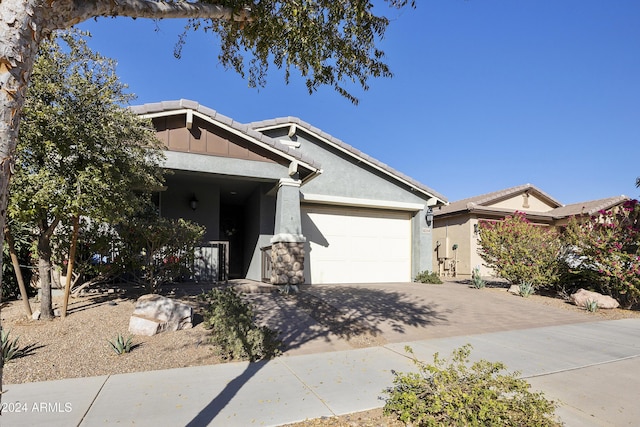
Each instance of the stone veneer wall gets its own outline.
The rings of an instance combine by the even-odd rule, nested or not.
[[[277,285],[298,285],[304,283],[304,257],[305,253],[304,246],[304,242],[273,242],[271,252],[272,268],[271,283]]]

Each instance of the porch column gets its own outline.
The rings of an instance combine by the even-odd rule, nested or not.
[[[300,207],[300,189],[301,181],[297,179],[285,178],[280,180],[277,195],[274,235],[271,241],[272,247],[271,256],[272,264],[271,283],[278,285],[296,285],[304,283],[304,244],[306,240],[302,233]]]

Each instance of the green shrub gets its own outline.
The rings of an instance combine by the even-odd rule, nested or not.
[[[417,360],[409,346],[405,348],[412,356],[414,362],[418,369],[418,373],[395,373],[394,386],[384,391],[389,396],[384,407],[385,414],[389,415],[394,414],[407,425],[420,426],[535,426],[540,427],[561,425],[553,418],[557,405],[544,397],[543,393],[534,393],[529,390],[530,385],[524,380],[519,378],[518,372],[501,374],[506,368],[502,363],[483,360],[474,363],[469,367],[470,344],[453,351],[452,358],[449,362],[434,354],[434,364],[426,364]]]
[[[493,269],[496,275],[516,284],[529,280],[535,288],[556,285],[560,273],[559,264],[559,257],[561,245],[558,233],[552,228],[533,224],[528,221],[525,214],[521,212],[517,212],[501,221],[479,221],[479,253],[487,266]]]
[[[132,342],[133,337],[129,336],[126,341],[122,334],[118,334],[114,341],[108,341],[110,347],[116,354],[121,355],[129,352],[133,349]]]
[[[485,287],[486,283],[482,278],[480,274],[480,267],[478,266],[473,269],[471,283],[473,287],[477,289],[481,289]]]
[[[415,277],[414,282],[432,284],[441,284],[443,283],[439,276],[436,272],[431,272],[426,270],[421,272]]]
[[[215,345],[219,356],[225,359],[237,359],[254,361],[271,358],[280,354],[281,341],[277,339],[278,333],[265,326],[255,325],[254,314],[250,305],[242,300],[239,294],[230,288],[214,289],[208,293],[202,295],[202,299],[208,303],[204,314],[204,324],[207,329],[211,329],[211,335],[210,342]]]
[[[195,223],[181,218],[176,220],[158,216],[155,212],[146,212],[138,216],[127,219],[117,226],[117,231],[120,237],[117,248],[119,254],[112,267],[127,273],[126,277],[131,281],[145,285],[150,293],[155,292],[160,285],[190,276],[193,265],[195,249],[204,233],[206,228]]]

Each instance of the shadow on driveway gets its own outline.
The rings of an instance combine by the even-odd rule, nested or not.
[[[382,289],[365,286],[321,285],[303,287],[299,294],[285,295],[276,292],[246,295],[248,299],[253,303],[259,322],[279,331],[284,344],[284,350],[287,354],[339,350],[387,344],[385,336],[390,333],[404,335],[411,329],[446,323],[449,311],[432,301],[428,301],[402,289],[402,287]]]

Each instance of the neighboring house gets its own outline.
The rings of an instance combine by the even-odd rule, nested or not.
[[[478,222],[484,220],[499,220],[517,211],[525,213],[528,220],[536,224],[551,226],[565,225],[571,216],[592,215],[601,210],[607,210],[620,205],[630,198],[623,195],[609,198],[566,205],[531,184],[526,184],[454,202],[434,209],[434,220],[433,239],[434,243],[433,270],[443,276],[454,276],[462,278],[469,278],[474,267],[481,266],[481,275],[490,277],[491,271],[483,265],[483,261],[478,253]]]
[[[166,190],[158,194],[158,205],[163,216],[193,220],[205,226],[207,230],[198,266],[200,279],[218,279],[227,277],[269,281],[276,284],[386,282],[408,282],[420,271],[432,269],[432,251],[431,224],[427,220],[429,208],[447,203],[442,195],[297,118],[288,117],[247,124],[241,124],[193,101],[179,100],[131,107],[135,113],[152,119],[160,138],[167,148],[165,166],[173,172],[166,180]]]

